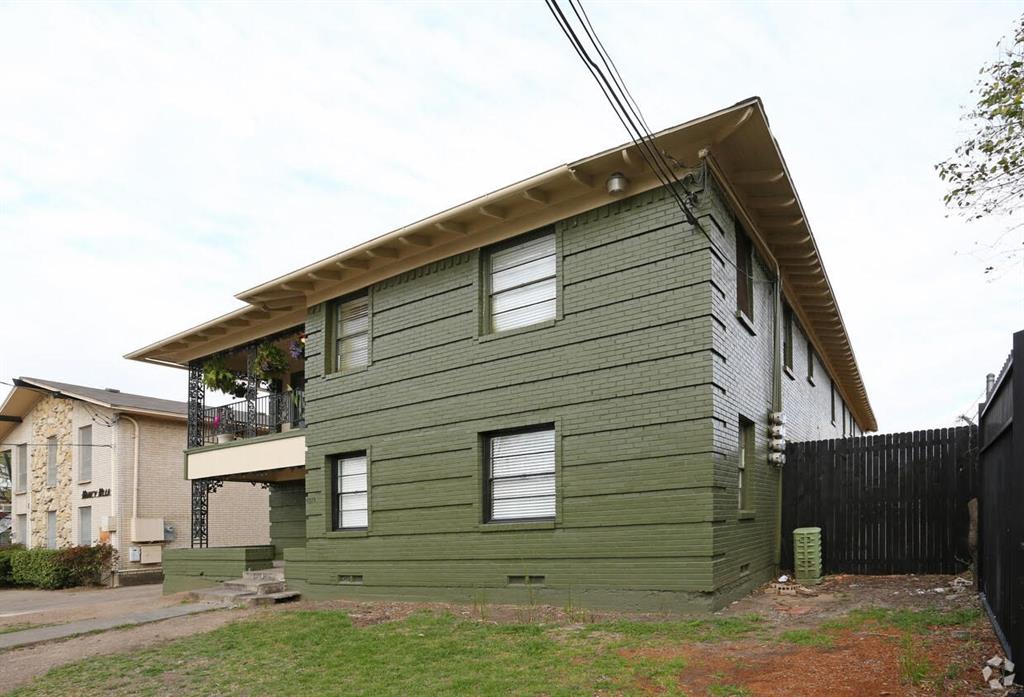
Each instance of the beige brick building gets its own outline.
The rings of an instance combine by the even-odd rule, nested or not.
[[[183,452],[186,442],[186,403],[32,378],[19,378],[0,407],[0,456],[11,461],[13,541],[32,547],[63,547],[109,541],[119,553],[119,579],[126,582],[134,575],[160,570],[163,548],[189,546],[191,537],[191,489],[183,474]],[[268,492],[261,487],[230,482],[213,495],[217,500],[209,519],[211,541],[218,546],[266,544],[270,541]]]

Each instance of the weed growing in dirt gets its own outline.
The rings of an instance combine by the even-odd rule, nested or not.
[[[728,684],[712,684],[707,687],[709,697],[749,697],[751,693],[745,688]]]
[[[974,608],[951,610],[926,609],[920,610],[877,608],[855,609],[844,617],[824,623],[823,627],[829,629],[844,629],[857,630],[870,622],[916,634],[923,634],[936,627],[962,626],[976,621],[980,616],[980,610]]]
[[[833,646],[833,638],[827,634],[817,631],[804,629],[784,631],[780,635],[780,639],[786,642],[806,646],[825,648]]]
[[[592,629],[617,633],[630,638],[648,638],[690,641],[715,641],[726,640],[749,636],[763,631],[763,618],[757,615],[747,615],[740,617],[725,617],[706,620],[702,619],[684,620],[669,622],[615,621],[591,625]]]
[[[899,659],[900,672],[902,682],[917,686],[922,684],[934,670],[933,666],[926,656],[922,655],[917,649],[911,637],[904,637],[901,642],[901,653]]]

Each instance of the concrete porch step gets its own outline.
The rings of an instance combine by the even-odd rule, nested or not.
[[[246,580],[263,581],[285,581],[284,567],[277,567],[268,569],[254,570],[248,570],[244,572],[242,578]]]
[[[283,580],[263,580],[243,578],[235,580],[222,582],[221,587],[226,590],[242,592],[258,595],[265,595],[283,592],[287,590],[287,583]]]
[[[282,592],[249,596],[239,599],[250,607],[257,607],[298,600],[300,596],[299,591],[284,591]]]
[[[218,587],[195,590],[188,593],[189,599],[208,603],[222,603],[230,605],[237,604],[247,597],[255,597],[255,594],[245,590],[228,589],[218,586]]]

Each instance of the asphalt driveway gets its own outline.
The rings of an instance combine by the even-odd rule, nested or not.
[[[180,597],[162,595],[162,585],[157,584],[116,588],[78,588],[55,591],[28,589],[0,589],[0,629],[13,625],[65,623],[87,619],[110,617],[175,605],[181,602]]]

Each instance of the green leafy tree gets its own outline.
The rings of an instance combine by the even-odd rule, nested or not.
[[[978,103],[964,117],[976,132],[956,148],[954,156],[936,166],[940,176],[951,187],[945,198],[946,203],[974,218],[999,213],[1012,213],[1024,198],[1024,16],[1018,22],[1012,43],[1007,47],[1005,39],[999,42],[1000,58],[983,66],[980,72],[982,76],[972,93],[978,94]]]
[[[977,96],[977,104],[962,116],[970,125],[972,134],[955,149],[955,155],[935,166],[939,175],[950,187],[944,198],[946,205],[970,220],[996,215],[1010,215],[1024,203],[1024,15],[1017,22],[1011,40],[1005,36],[998,44],[998,58],[982,66],[977,86],[971,93]],[[1007,234],[1019,228],[1019,224],[1011,227],[993,245],[986,245],[995,256],[1017,257],[1022,251],[1018,243],[1000,246]],[[985,273],[991,272],[994,267],[988,266]]]

